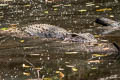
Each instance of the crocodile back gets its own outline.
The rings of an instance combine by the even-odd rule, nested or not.
[[[65,29],[51,25],[47,24],[33,24],[35,25],[30,25],[26,27],[25,27],[24,31],[32,36],[34,36],[44,38],[55,38],[64,39],[67,33],[67,31]]]

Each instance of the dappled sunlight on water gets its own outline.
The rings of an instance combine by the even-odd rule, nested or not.
[[[0,36],[0,80],[115,80],[119,80],[120,76],[120,72],[119,68],[120,66],[119,61],[119,57],[120,56],[116,57],[117,52],[94,53],[86,52],[81,51],[79,48],[80,43],[71,43],[58,40],[50,40],[44,39],[46,40],[36,39],[21,39],[2,35],[4,36]],[[106,27],[99,25],[94,22],[96,18],[101,17],[106,17],[115,20],[119,21],[120,13],[119,15],[120,9],[120,2],[117,0],[105,0],[107,1],[101,0],[67,0],[69,1],[61,0],[54,0],[51,4],[51,1],[45,2],[42,0],[18,0],[20,1],[14,0],[1,0],[0,3],[0,28],[5,29],[12,26],[13,27],[24,27],[30,24],[41,23],[46,24],[50,24],[62,27],[66,29],[70,32],[89,32],[93,34],[98,37],[100,33],[101,35],[102,30],[100,30]],[[101,41],[105,41],[116,42],[120,45],[120,40],[119,31],[114,31],[113,33],[108,35],[104,36],[101,37]]]

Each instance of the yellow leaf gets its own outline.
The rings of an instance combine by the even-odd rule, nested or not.
[[[77,70],[78,72],[78,69],[74,67],[71,69],[76,72]]]
[[[65,54],[77,54],[79,52],[65,52]]]
[[[103,57],[108,55],[104,54],[106,55],[94,54],[93,54],[92,56],[97,57]]]
[[[42,68],[38,67],[36,68],[32,68],[38,70],[44,69]]]
[[[70,62],[65,62],[66,64]]]
[[[56,71],[56,73],[60,73],[60,71]]]
[[[68,7],[72,5],[70,4],[68,4],[63,6]]]
[[[101,6],[95,6],[97,8]]]
[[[57,11],[59,9],[55,8],[54,7],[54,11]]]
[[[23,71],[23,75],[28,76],[30,76],[30,73],[24,72]]]
[[[23,6],[27,7],[32,6],[29,4]]]
[[[44,11],[44,13],[48,14],[48,11]]]
[[[4,31],[9,29],[7,28],[0,28],[0,30],[4,30]]]
[[[86,6],[94,6],[96,4],[86,4]]]
[[[98,9],[95,11],[109,11],[113,9],[111,8],[106,8],[102,9]]]
[[[86,12],[88,10],[84,9],[82,9],[77,11],[81,12]]]
[[[30,68],[32,66],[30,66],[23,64],[22,67],[25,68]]]
[[[24,40],[20,40],[21,43],[24,43]]]
[[[102,40],[100,41],[106,42],[109,40]]]
[[[4,4],[0,3],[0,7],[8,6],[10,4]]]
[[[102,61],[98,60],[92,60],[88,61],[88,63],[100,63]]]
[[[110,17],[114,17],[114,15],[110,15]]]

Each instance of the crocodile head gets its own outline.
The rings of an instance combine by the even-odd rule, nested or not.
[[[97,43],[97,39],[94,38],[94,35],[93,35],[89,33],[78,33],[80,34],[75,33],[72,33],[68,34],[64,40],[65,41],[79,42],[83,43],[88,42],[89,42],[92,43],[90,42]]]

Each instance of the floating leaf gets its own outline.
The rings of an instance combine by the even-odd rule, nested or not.
[[[56,71],[56,73],[60,73],[60,71]]]
[[[59,68],[60,71],[63,71],[65,69],[63,68]]]
[[[65,54],[77,54],[79,52],[65,52]]]
[[[5,16],[0,16],[0,18],[3,18]]]
[[[35,68],[32,69],[40,70],[44,68],[43,67],[37,67]]]
[[[72,67],[72,70],[76,72],[77,70],[78,72],[78,69],[74,67]]]
[[[48,14],[48,11],[44,11],[45,14]]]
[[[0,4],[0,6],[4,6],[2,7],[7,6],[8,6],[8,4]]]
[[[111,8],[106,8],[102,9],[98,9],[95,11],[111,11],[113,9]]]
[[[94,67],[90,69],[95,70],[98,68]]]
[[[95,6],[97,8],[101,6]]]
[[[35,54],[30,54],[28,55],[35,56],[39,56],[41,54],[37,54],[33,53]]]
[[[67,64],[70,62],[65,62]]]
[[[70,4],[68,4],[63,6],[68,7],[72,5]]]
[[[82,9],[77,11],[81,12],[86,12],[88,10],[84,9]]]
[[[8,30],[10,28],[7,28],[3,27],[5,28],[0,28],[0,30]]]
[[[36,47],[22,47],[25,49],[34,49]]]
[[[88,4],[93,4],[93,2],[87,2],[89,3],[85,3]]]
[[[85,6],[94,6],[96,4],[88,4]]]
[[[24,43],[24,40],[20,40],[21,43]]]
[[[66,67],[75,67],[72,65],[66,65]]]
[[[32,5],[28,4],[23,6],[27,7],[30,7]]]
[[[60,7],[62,5],[54,5],[51,7]]]
[[[92,54],[92,56],[97,57],[102,57],[107,56],[107,54],[103,55],[99,54]]]
[[[88,61],[88,63],[100,63],[102,61],[98,60],[92,60]]]
[[[30,68],[32,66],[30,66],[23,64],[22,67],[25,68]]]
[[[54,8],[54,11],[57,11],[58,9],[59,8]]]
[[[106,42],[109,40],[102,40],[100,41]]]
[[[114,15],[110,15],[110,17],[114,17]]]
[[[24,72],[23,71],[23,75],[28,76],[30,76],[30,73]]]

